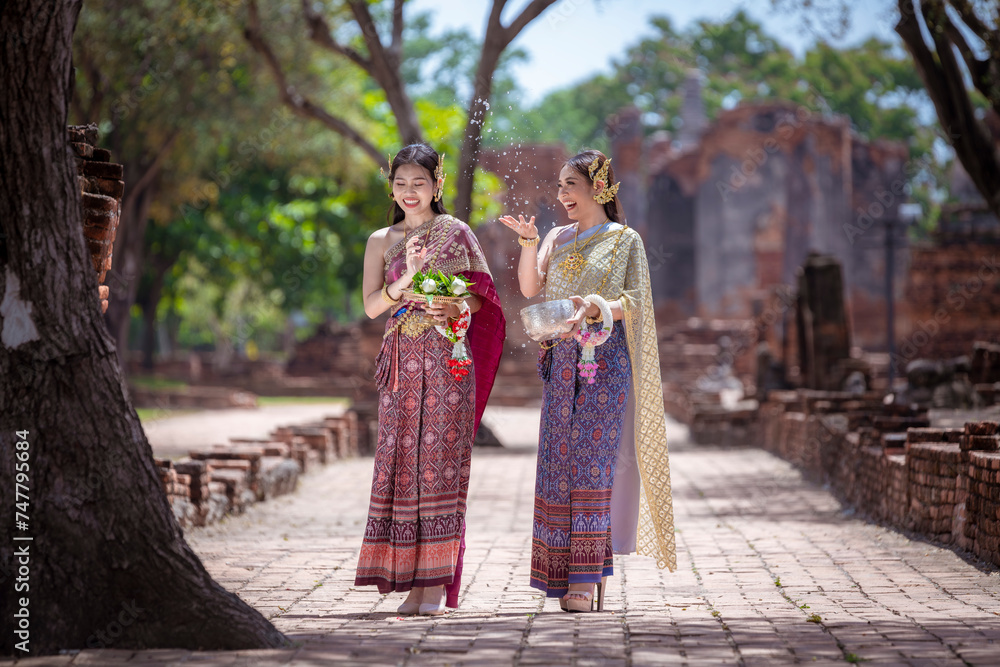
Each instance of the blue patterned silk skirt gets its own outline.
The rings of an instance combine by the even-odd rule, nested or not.
[[[611,496],[617,458],[629,396],[632,375],[624,325],[616,321],[610,339],[595,349],[595,358],[599,366],[595,385],[580,378],[577,366],[582,349],[574,339],[565,340],[539,355],[539,374],[545,383],[536,476],[531,565],[531,586],[546,592],[547,597],[561,597],[567,592],[569,584],[597,582],[614,571],[611,532]]]

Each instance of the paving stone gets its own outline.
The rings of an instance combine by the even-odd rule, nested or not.
[[[617,556],[603,613],[567,615],[528,585],[535,453],[524,448],[474,450],[461,607],[440,618],[402,617],[394,613],[402,594],[379,595],[373,587],[354,588],[353,578],[367,513],[372,459],[339,460],[302,479],[297,492],[249,507],[246,513],[215,525],[185,531],[189,542],[216,580],[260,610],[300,648],[293,651],[194,652],[168,662],[166,653],[96,650],[25,665],[175,664],[250,667],[341,664],[416,665],[725,665],[844,664],[849,653],[875,664],[988,666],[1000,663],[1000,576],[992,566],[966,561],[953,552],[850,517],[830,494],[806,482],[790,465],[760,449],[689,446],[680,428],[672,424],[670,436],[678,561],[676,573],[658,570],[650,558]],[[505,419],[517,419],[515,410],[507,409]]]

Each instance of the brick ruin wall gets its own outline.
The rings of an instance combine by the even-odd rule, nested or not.
[[[880,392],[861,395],[833,392],[800,390],[771,393],[758,409],[732,410],[701,410],[690,416],[691,438],[702,444],[720,443],[760,447],[794,464],[806,479],[829,488],[844,503],[875,522],[970,552],[984,561],[1000,566],[1000,423],[993,421],[968,421],[959,414],[950,420],[962,425],[931,427],[928,412],[884,404]]]
[[[98,139],[97,125],[92,124],[84,126],[68,126],[68,139],[75,158],[81,197],[81,213],[84,237],[94,270],[98,274],[99,290],[102,312],[106,312],[108,305],[109,287],[105,285],[107,273],[112,267],[114,242],[121,213],[121,203],[124,192],[123,171],[122,165],[111,162],[110,151],[97,147]]]

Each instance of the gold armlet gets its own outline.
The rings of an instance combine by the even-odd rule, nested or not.
[[[539,241],[539,236],[530,239],[523,237],[518,237],[518,243],[523,247],[532,247],[537,245]]]
[[[388,290],[388,284],[385,284],[381,291],[381,295],[384,301],[391,305],[395,305],[400,301],[402,297],[398,299],[394,299],[389,295]]]

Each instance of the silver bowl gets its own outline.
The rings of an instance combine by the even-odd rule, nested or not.
[[[571,299],[560,299],[531,305],[524,308],[520,311],[522,322],[528,334],[533,340],[541,342],[555,338],[564,333],[568,332],[573,328],[565,321],[574,315],[576,310]]]

